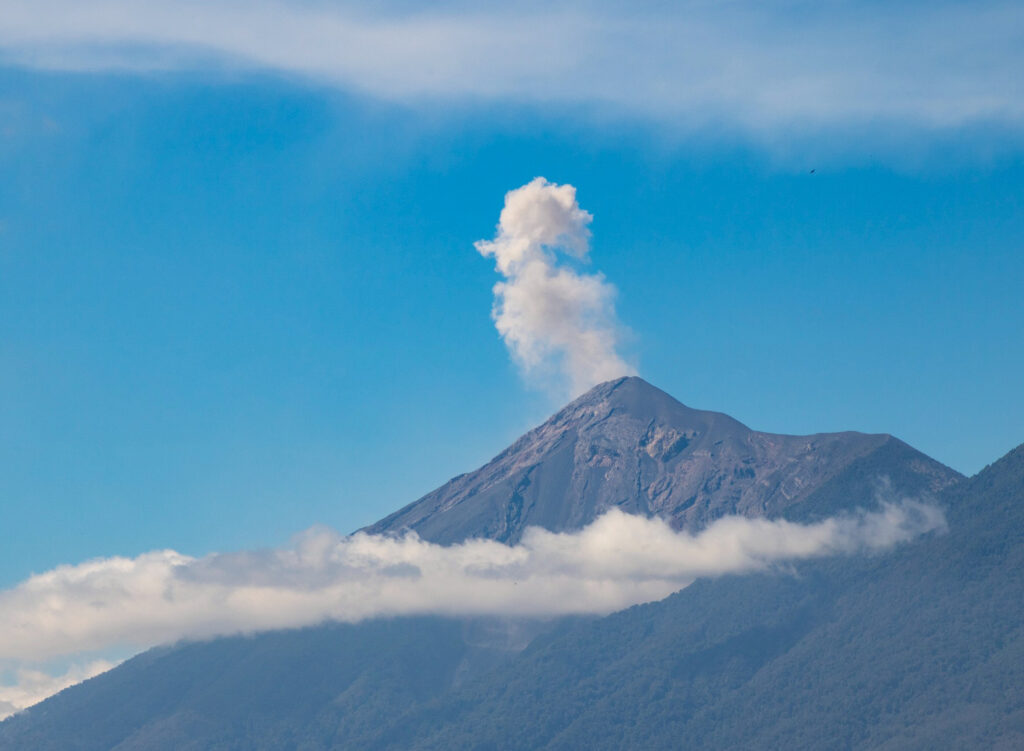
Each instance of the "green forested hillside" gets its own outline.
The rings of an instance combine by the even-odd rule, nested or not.
[[[351,748],[361,739],[376,737],[382,720],[449,689],[507,656],[502,634],[487,634],[487,622],[431,618],[407,618],[276,632],[154,649],[0,724],[0,750],[33,749],[40,751],[94,751],[114,749],[320,749],[330,747],[340,739]]]

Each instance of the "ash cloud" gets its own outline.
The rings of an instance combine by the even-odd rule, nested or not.
[[[475,248],[485,257],[495,259],[497,271],[506,279],[494,286],[493,320],[514,359],[526,376],[552,383],[576,396],[599,383],[637,372],[617,352],[622,330],[614,309],[615,288],[599,273],[585,274],[579,267],[588,261],[591,215],[578,205],[575,186],[554,184],[541,177],[507,193],[494,240],[477,241]]]

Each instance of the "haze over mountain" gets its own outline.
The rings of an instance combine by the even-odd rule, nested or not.
[[[476,472],[460,477],[369,529],[393,533],[410,527],[429,540],[454,541],[481,534],[514,542],[531,523],[555,530],[577,529],[609,508],[666,516],[677,527],[698,529],[724,514],[811,519],[910,495],[932,495],[951,517],[949,535],[933,533],[890,552],[798,564],[796,577],[777,573],[703,580],[668,599],[604,618],[520,619],[415,617],[323,626],[157,648],[0,723],[0,749],[74,750],[432,748],[676,747],[681,732],[699,747],[808,747],[873,747],[899,736],[936,739],[920,718],[948,709],[950,700],[938,698],[974,675],[1003,697],[982,712],[994,739],[1012,738],[1019,663],[999,663],[999,649],[1019,649],[1006,608],[1023,601],[1019,578],[1004,567],[1021,556],[1022,449],[969,482],[891,436],[844,433],[794,437],[754,432],[726,415],[689,409],[638,378],[623,378],[594,388]],[[982,737],[966,705],[953,724],[956,739]],[[879,701],[895,715],[876,733]],[[812,708],[819,693],[832,709]],[[769,715],[749,710],[773,702]],[[959,608],[957,619],[945,619],[944,611]]]
[[[877,496],[916,497],[935,493],[957,481],[960,475],[889,435],[847,432],[796,437],[759,432],[722,413],[692,409],[638,377],[625,377],[598,385],[518,440],[481,469],[460,476],[365,530],[376,533],[413,530],[425,539],[446,544],[477,536],[515,543],[529,525],[556,531],[579,529],[610,508],[664,518],[676,528],[695,530],[728,513],[759,517],[810,516],[874,504]]]

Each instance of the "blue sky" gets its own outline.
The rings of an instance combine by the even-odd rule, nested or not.
[[[898,5],[884,15],[870,4],[769,5],[767,12],[732,3],[724,19],[698,3],[691,19],[651,4],[616,34],[609,6],[573,6],[575,18],[548,19],[541,5],[489,17],[452,4],[436,18],[408,16],[400,5],[328,18],[327,29],[355,28],[344,56],[310,31],[308,14],[327,6],[282,5],[247,37],[230,24],[231,3],[214,3],[199,38],[148,12],[162,5],[106,2],[68,31],[37,7],[15,3],[0,32],[0,406],[0,581],[5,587],[61,563],[170,547],[189,554],[275,545],[316,522],[347,531],[369,523],[488,458],[560,405],[562,398],[522,378],[490,320],[495,269],[472,245],[493,235],[505,192],[539,176],[576,186],[580,205],[593,214],[591,262],[618,289],[617,316],[631,332],[623,349],[645,378],[691,406],[726,411],[756,429],[796,433],[849,429],[892,433],[960,471],[972,473],[1024,440],[1024,210],[1021,87],[1007,71],[1019,70],[1021,14],[1010,5]],[[560,47],[558,22],[579,31],[580,17],[589,25]],[[677,55],[669,37],[673,29],[694,43]],[[654,27],[653,51],[631,58]],[[280,38],[256,45],[268,28],[280,28]]]

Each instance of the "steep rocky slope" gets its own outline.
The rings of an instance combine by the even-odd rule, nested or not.
[[[455,479],[367,529],[375,533],[414,530],[425,539],[449,544],[471,537],[486,537],[508,542],[517,542],[526,526],[535,525],[556,531],[580,528],[611,507],[646,515],[658,514],[678,528],[697,529],[719,516],[732,513],[754,516],[777,516],[814,510],[813,496],[838,483],[845,494],[828,502],[831,508],[874,504],[876,493],[907,495],[934,494],[957,481],[961,476],[889,435],[848,432],[793,437],[751,430],[726,414],[690,409],[640,378],[630,377],[600,384],[523,437],[482,468]],[[855,479],[843,476],[856,466]]]

